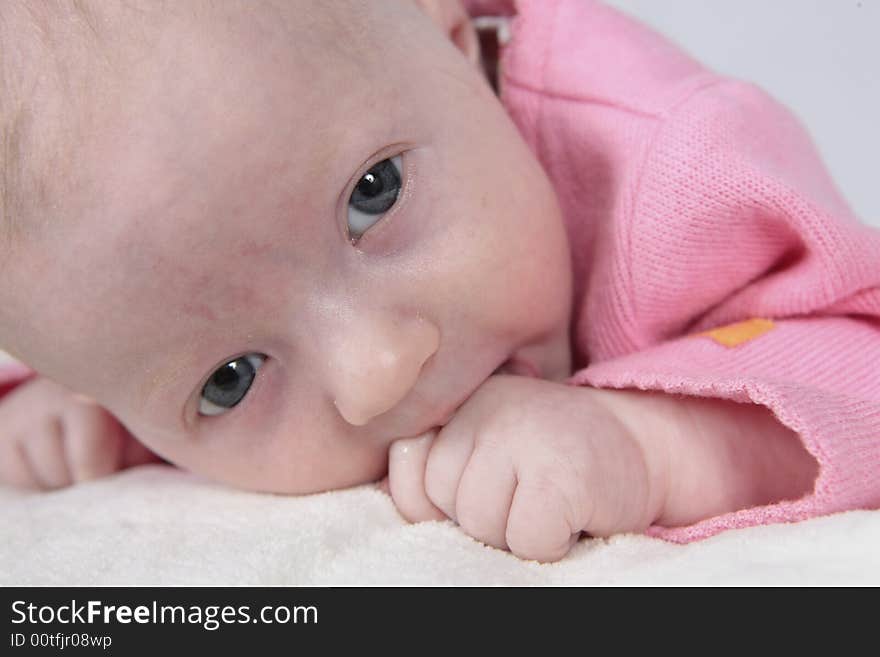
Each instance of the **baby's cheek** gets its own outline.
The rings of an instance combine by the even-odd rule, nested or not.
[[[571,292],[570,273],[563,265],[568,263],[559,259],[534,257],[520,260],[505,284],[502,298],[506,300],[506,316],[512,321],[517,323],[520,329],[532,334],[549,333],[562,326],[567,326],[570,314]]]
[[[508,306],[505,310],[510,318],[514,318],[524,327],[540,328],[566,323],[570,314],[572,275],[570,257],[562,226],[547,218],[543,226],[535,227],[527,224],[521,231],[512,230],[507,236],[508,248],[494,251],[494,294]]]
[[[187,469],[228,485],[241,489],[286,494],[310,494],[375,482],[386,474],[387,466],[387,451],[379,448],[370,449],[364,440],[362,445],[356,443],[347,448],[345,443],[335,441],[332,435],[324,434],[327,444],[326,448],[298,444],[292,440],[290,444],[271,445],[225,452],[187,455]]]

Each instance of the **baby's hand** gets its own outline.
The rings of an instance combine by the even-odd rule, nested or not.
[[[645,529],[653,523],[667,527],[682,526],[725,513],[802,497],[814,488],[819,466],[797,435],[764,406],[719,399],[680,396],[635,390],[607,390],[572,386],[536,379],[500,375],[489,378],[438,432],[394,442],[389,453],[389,488],[396,505],[410,522],[449,516],[473,537],[526,558],[548,561],[563,557],[582,530],[596,536]]]
[[[126,467],[157,460],[155,456],[133,438],[125,428],[110,414],[91,400],[73,393],[48,379],[38,377],[19,386],[0,400],[0,484],[45,489],[57,488],[106,475]]]
[[[625,531],[642,531],[653,522],[661,503],[644,452],[628,428],[604,402],[604,391],[509,375],[491,376],[467,401],[446,426],[419,437],[396,441],[389,455],[389,488],[395,503],[409,521],[450,517],[473,537],[495,547],[508,549],[521,558],[551,561],[563,558],[583,530],[599,537]]]

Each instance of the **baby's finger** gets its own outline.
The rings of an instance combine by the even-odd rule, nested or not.
[[[68,468],[65,441],[65,428],[60,417],[56,416],[51,416],[44,419],[38,430],[24,441],[22,446],[31,471],[40,487],[46,489],[52,489],[70,485],[72,481],[71,474]]]
[[[519,481],[513,496],[505,537],[507,546],[513,554],[524,559],[532,559],[544,562],[556,561],[564,557],[579,538],[580,531],[572,531],[564,512],[567,507],[556,487],[525,478]]]
[[[459,484],[474,447],[474,432],[466,424],[462,425],[456,422],[457,417],[441,429],[431,446],[425,469],[425,489],[431,502],[450,518],[457,521],[456,502]]]
[[[414,438],[401,439],[394,442],[389,451],[389,474],[387,479],[389,492],[400,513],[410,522],[444,519],[445,517],[441,510],[434,506],[429,499],[425,490],[425,468],[431,444],[437,432],[433,430]]]
[[[7,439],[0,457],[0,481],[5,485],[23,488],[39,489],[43,486],[37,479],[30,464],[30,460],[26,452],[24,443],[19,439]]]
[[[70,469],[74,481],[79,482],[95,479],[112,473],[120,469],[123,443],[122,428],[114,418],[96,404],[81,398],[65,415],[68,431],[67,441]]]
[[[457,522],[465,532],[474,538],[497,548],[507,549],[506,530],[512,501],[516,487],[516,473],[508,450],[498,449],[488,444],[481,444],[474,449],[460,480],[456,501]]]

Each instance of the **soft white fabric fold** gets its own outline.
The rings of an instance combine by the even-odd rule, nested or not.
[[[880,584],[880,511],[848,512],[794,524],[765,526],[729,531],[709,539],[683,546],[635,535],[580,542],[565,560],[555,564],[528,563],[472,540],[449,521],[407,525],[399,515],[387,495],[370,486],[304,497],[289,497],[242,492],[219,486],[167,466],[143,466],[106,479],[50,493],[31,493],[0,487],[0,585],[233,585],[551,585]]]

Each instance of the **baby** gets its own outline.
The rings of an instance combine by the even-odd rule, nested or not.
[[[8,366],[0,412],[0,482],[44,488],[64,486],[158,458],[244,490],[301,494],[386,480],[393,500],[407,520],[450,518],[479,541],[543,562],[562,558],[579,536],[647,531],[680,542],[735,527],[880,505],[880,236],[851,216],[794,120],[758,90],[711,74],[652,32],[605,6],[582,0],[459,3],[455,0],[26,3],[15,0],[0,5],[2,156],[0,243],[0,345],[24,365]],[[485,78],[473,15],[510,15],[502,40],[498,98]]]

